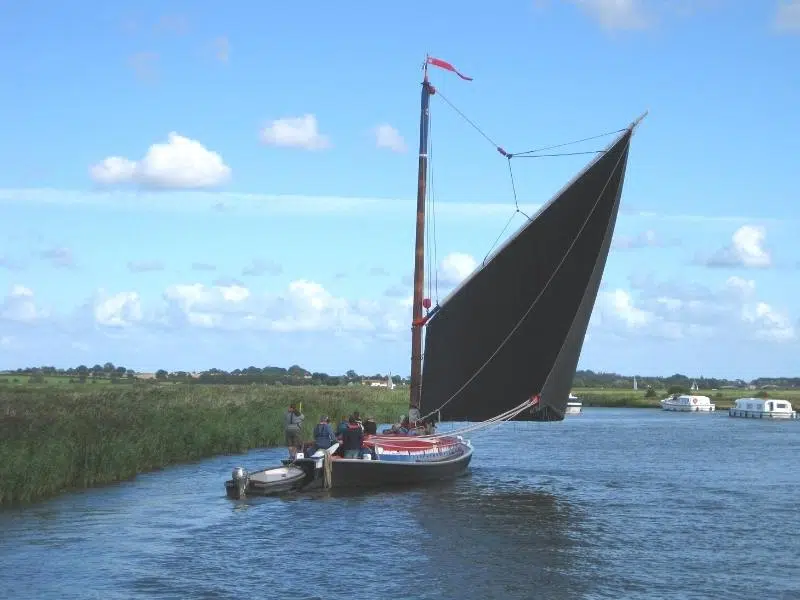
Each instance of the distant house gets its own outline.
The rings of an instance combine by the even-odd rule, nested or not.
[[[365,386],[391,389],[395,389],[395,385],[390,376],[385,377],[387,378],[363,378],[360,383]]]

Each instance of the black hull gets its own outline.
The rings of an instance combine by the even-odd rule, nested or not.
[[[332,463],[332,490],[377,488],[398,485],[412,485],[455,478],[463,474],[469,466],[473,452],[471,447],[464,445],[462,453],[455,457],[440,461],[422,462],[407,462],[383,460],[337,459]]]

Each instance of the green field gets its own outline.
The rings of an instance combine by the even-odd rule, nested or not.
[[[408,391],[377,390],[365,387],[320,387],[189,385],[74,385],[67,389],[60,385],[28,385],[3,385],[0,395],[0,505],[35,500],[72,488],[81,488],[128,479],[139,473],[178,463],[226,453],[238,453],[254,448],[283,444],[283,414],[291,402],[300,404],[306,417],[304,432],[307,437],[320,416],[325,413],[335,420],[356,410],[381,422],[392,422],[407,409]]]

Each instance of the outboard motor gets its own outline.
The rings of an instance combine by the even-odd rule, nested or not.
[[[248,473],[243,467],[236,467],[232,472],[232,478],[237,498],[241,498],[245,496],[248,483]]]

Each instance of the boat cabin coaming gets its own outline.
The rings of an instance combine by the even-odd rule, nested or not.
[[[716,405],[712,403],[709,397],[697,395],[674,395],[664,399],[661,402],[662,409],[670,411],[689,412],[711,412],[715,411]]]
[[[729,416],[733,417],[754,418],[764,418],[797,419],[797,414],[788,400],[772,398],[738,398],[729,410]]]

